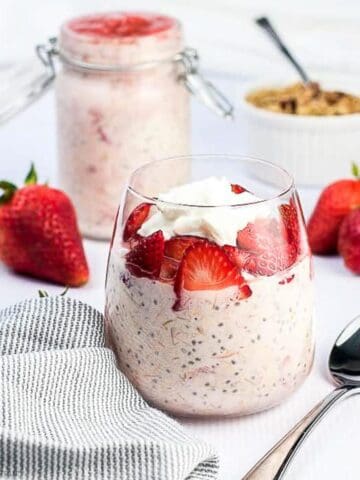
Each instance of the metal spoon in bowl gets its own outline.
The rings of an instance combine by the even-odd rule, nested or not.
[[[258,25],[263,28],[284,55],[296,69],[302,79],[304,83],[310,83],[311,81],[308,75],[303,68],[294,57],[289,50],[271,24],[267,17],[261,17],[254,20]]]
[[[337,387],[321,402],[312,410],[257,463],[243,478],[243,480],[278,480],[282,479],[289,465],[302,443],[312,430],[332,407],[340,401],[350,396],[360,393],[360,316],[358,316],[344,329],[337,339],[329,357],[329,370],[332,378]]]

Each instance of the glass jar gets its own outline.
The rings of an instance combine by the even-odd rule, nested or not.
[[[69,21],[62,26],[59,41],[64,67],[57,77],[56,88],[58,121],[59,175],[61,185],[74,201],[79,217],[80,228],[85,235],[97,238],[110,238],[121,189],[132,171],[140,165],[158,157],[169,156],[173,151],[183,155],[190,152],[189,93],[177,79],[176,64],[169,60],[183,50],[183,38],[180,24],[173,19],[145,14],[130,17],[123,14],[111,14],[104,16],[86,17]],[[122,65],[122,72],[93,69],[93,65],[102,65],[105,69],[112,65]],[[74,61],[87,63],[91,67],[86,70],[81,66],[75,65]]]
[[[175,158],[152,162],[137,170],[132,176],[120,207],[109,258],[106,286],[106,328],[108,341],[117,355],[120,367],[147,400],[156,406],[181,416],[208,416],[245,415],[269,408],[281,402],[299,386],[311,371],[314,349],[313,324],[313,294],[311,260],[301,208],[291,176],[279,167],[263,161],[241,157],[216,155]],[[182,170],[177,172],[176,167],[181,161]]]
[[[62,25],[58,39],[50,39],[48,44],[37,46],[37,52],[47,70],[25,84],[23,95],[11,104],[0,105],[0,122],[10,117],[18,110],[35,99],[55,81],[56,91],[58,142],[58,168],[60,185],[69,195],[75,204],[82,233],[90,237],[101,239],[110,238],[120,194],[127,178],[134,169],[151,160],[176,154],[188,154],[190,147],[190,123],[189,92],[195,93],[207,106],[224,116],[232,116],[232,107],[216,88],[198,73],[198,56],[194,49],[185,48],[181,24],[175,18],[149,13],[106,13],[85,16],[69,20]],[[61,68],[56,68],[55,58],[60,60]]]

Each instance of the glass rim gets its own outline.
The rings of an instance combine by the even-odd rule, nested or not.
[[[173,206],[191,208],[236,208],[269,203],[280,199],[295,190],[295,184],[294,177],[284,168],[272,162],[258,158],[253,156],[237,154],[189,154],[187,155],[178,155],[166,157],[150,161],[139,167],[133,171],[127,183],[126,190],[130,191],[130,192],[148,203],[154,204],[159,203],[166,205]],[[244,203],[207,205],[181,203],[163,200],[142,193],[136,190],[131,184],[134,178],[139,172],[148,167],[157,163],[180,159],[198,159],[207,158],[219,158],[235,159],[241,161],[247,161],[254,164],[257,163],[273,168],[286,176],[288,181],[286,186],[280,192],[273,196],[263,199],[259,199]]]

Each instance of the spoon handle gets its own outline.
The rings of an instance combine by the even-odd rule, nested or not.
[[[256,19],[256,23],[265,30],[281,51],[288,59],[292,64],[298,72],[304,83],[311,82],[307,74],[286,46],[272,25],[267,17],[261,17]]]
[[[278,480],[282,479],[285,472],[296,452],[312,430],[337,402],[355,393],[360,393],[360,388],[350,387],[339,387],[333,391],[318,404],[277,443],[249,472],[244,476],[242,480]]]

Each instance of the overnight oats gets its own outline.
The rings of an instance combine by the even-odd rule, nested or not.
[[[61,185],[74,201],[79,217],[80,228],[85,235],[98,238],[110,238],[122,187],[133,170],[146,162],[159,156],[167,156],[175,152],[180,155],[189,152],[189,94],[183,83],[178,81],[178,67],[172,59],[184,49],[181,25],[174,18],[148,13],[109,13],[76,18],[65,23],[62,27],[59,39],[59,50],[63,66],[56,79],[58,127],[59,173]]]
[[[313,301],[311,259],[300,204],[290,176],[280,168],[266,162],[233,156],[196,156],[158,161],[142,167],[133,174],[118,215],[108,265],[106,293],[106,330],[109,343],[116,352],[120,368],[150,403],[175,414],[187,416],[213,416],[250,414],[278,404],[298,387],[310,372],[314,349],[313,326]],[[177,178],[159,188],[157,179],[162,178],[162,171],[183,164],[181,180]],[[146,183],[146,192],[138,189]]]

